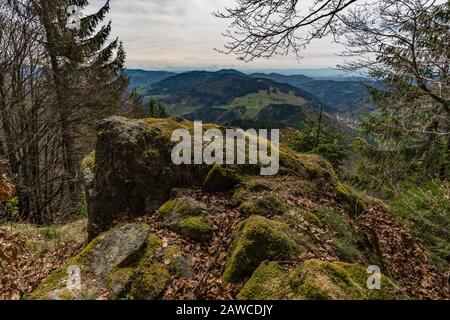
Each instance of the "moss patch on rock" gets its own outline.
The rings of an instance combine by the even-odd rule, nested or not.
[[[299,248],[295,240],[295,235],[288,225],[283,223],[267,219],[260,216],[252,216],[239,224],[236,231],[223,276],[225,283],[238,282],[251,275],[261,262],[268,260],[279,260],[294,258],[299,252]]]
[[[224,192],[232,190],[236,187],[241,183],[242,183],[243,179],[239,172],[235,167],[218,165],[214,165],[206,177],[204,182],[203,189],[207,192],[213,193],[216,192]]]
[[[181,250],[177,245],[173,245],[167,247],[164,251],[164,263],[167,267],[171,274],[183,279],[189,278],[193,275],[193,271],[192,267],[187,259],[183,255]]]
[[[241,214],[245,216],[258,215],[265,216],[278,215],[282,215],[287,212],[287,207],[279,200],[273,196],[268,196],[266,197],[262,197],[246,201],[241,205],[240,210]]]
[[[275,262],[263,262],[253,274],[251,278],[246,283],[236,298],[240,300],[286,300],[292,297],[293,293],[289,284],[289,279],[285,271]]]
[[[207,208],[203,203],[199,202],[192,198],[186,197],[175,199],[167,202],[157,211],[158,218],[162,223],[168,229],[186,236],[197,241],[206,241],[212,238],[213,230],[212,220],[208,216]]]
[[[167,285],[171,277],[168,269],[164,263],[158,258],[163,256],[163,245],[161,240],[154,235],[150,235],[147,240],[147,247],[145,253],[136,268],[132,280],[130,292],[133,298],[138,299],[152,300],[161,294]]]
[[[293,271],[290,276],[290,282],[291,286],[294,291],[296,298],[310,300],[390,300],[407,299],[407,297],[397,285],[385,276],[381,277],[381,290],[369,290],[367,287],[367,281],[369,276],[366,269],[360,265],[344,263],[340,262],[330,263],[317,260],[311,260],[306,262],[301,266]]]
[[[147,246],[144,254],[134,269],[134,273],[131,279],[129,293],[130,297],[137,299],[152,300],[157,298],[165,289],[169,283],[172,277],[185,278],[189,278],[192,274],[191,267],[188,261],[182,254],[181,249],[177,246],[169,246],[165,249],[162,242],[156,235],[151,234],[147,240]]]

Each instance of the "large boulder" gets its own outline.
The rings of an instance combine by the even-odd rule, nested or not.
[[[89,223],[88,229],[90,240],[110,227],[114,221],[129,218],[138,217],[156,210],[163,203],[169,199],[171,190],[176,187],[191,186],[196,183],[201,185],[209,170],[204,166],[178,166],[173,164],[171,158],[172,148],[176,145],[171,140],[172,132],[178,128],[191,129],[190,123],[180,119],[164,119],[130,120],[116,116],[101,121],[97,126],[97,142],[95,156],[95,177],[88,201]]]
[[[70,260],[66,265],[50,274],[28,298],[35,300],[46,300],[50,299],[57,300],[115,299],[120,298],[124,293],[128,297],[139,299],[154,299],[163,292],[172,277],[186,278],[192,276],[192,270],[187,259],[182,254],[180,249],[175,246],[164,246],[161,240],[156,236],[149,233],[149,227],[142,224],[128,224],[111,230],[100,235],[85,248],[81,253]]]
[[[288,225],[277,221],[267,219],[261,216],[252,216],[239,224],[236,231],[233,242],[231,246],[228,259],[223,276],[225,283],[238,282],[251,275],[263,261],[290,259],[295,258],[300,251],[295,234]]]

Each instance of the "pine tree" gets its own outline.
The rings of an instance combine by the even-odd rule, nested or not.
[[[160,102],[159,102],[152,98],[149,103],[147,111],[146,116],[152,118],[165,118],[168,116],[165,110],[165,109],[164,105]]]
[[[52,79],[56,98],[55,108],[59,115],[61,128],[61,140],[65,162],[65,167],[70,198],[76,202],[80,194],[79,165],[82,152],[80,134],[86,125],[119,109],[121,97],[129,81],[124,74],[125,51],[121,42],[117,39],[107,44],[111,31],[111,22],[100,27],[100,23],[104,20],[110,9],[109,0],[95,13],[80,20],[80,27],[75,29],[68,28],[67,23],[69,18],[68,7],[75,6],[82,10],[87,7],[89,2],[85,0],[41,0],[35,2],[35,9],[45,30],[46,36],[46,41],[45,45],[50,63],[49,73]]]
[[[307,121],[305,121],[300,124],[301,131],[291,131],[286,133],[286,142],[289,147],[294,150],[301,153],[309,153],[319,155],[321,156],[331,163],[335,169],[340,169],[343,161],[349,157],[349,151],[344,139],[340,134],[332,132],[332,130],[327,126],[323,124],[320,127],[312,125]]]

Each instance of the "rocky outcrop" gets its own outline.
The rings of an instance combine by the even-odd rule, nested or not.
[[[91,240],[112,226],[114,221],[138,217],[152,213],[169,199],[174,188],[192,187],[199,186],[209,193],[229,191],[245,181],[245,176],[259,172],[260,165],[235,167],[231,166],[183,165],[174,165],[171,158],[171,153],[175,143],[171,141],[173,130],[183,128],[193,133],[193,123],[179,118],[134,120],[114,116],[100,122],[97,126],[97,138],[96,151],[86,158],[83,166],[87,184],[89,224],[88,229]],[[321,185],[337,185],[337,180],[333,170],[328,163],[312,155],[300,155],[281,146],[280,151],[280,174],[291,174],[316,181]],[[204,129],[225,129],[214,125],[204,125]]]
[[[183,128],[193,132],[193,123],[178,118],[133,120],[114,116],[99,123],[97,147],[82,163],[88,198],[90,244],[63,267],[53,272],[28,298],[33,299],[229,299],[257,300],[290,299],[404,299],[408,296],[391,280],[383,276],[381,290],[367,289],[367,265],[379,265],[415,298],[448,297],[441,278],[431,267],[426,252],[402,225],[392,217],[387,208],[339,183],[330,165],[316,156],[298,154],[280,146],[280,174],[273,177],[260,177],[260,166],[189,165],[177,166],[172,164],[171,153],[174,143],[169,140],[174,129]],[[207,124],[206,128],[224,129]]]
[[[125,294],[129,297],[139,299],[155,299],[166,287],[172,277],[186,278],[192,276],[192,271],[189,263],[177,246],[164,246],[162,241],[156,236],[149,232],[149,227],[143,224],[128,224],[113,229],[100,235],[93,241],[78,255],[73,258],[63,267],[51,273],[29,297],[29,299],[42,300],[116,299]]]

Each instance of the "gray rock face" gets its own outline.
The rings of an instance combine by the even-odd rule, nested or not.
[[[117,267],[128,265],[139,258],[139,254],[142,250],[149,233],[149,229],[148,226],[136,224],[129,224],[105,234],[98,245],[93,250],[92,255],[93,255],[90,267],[92,273],[96,278],[105,279],[111,270]]]

